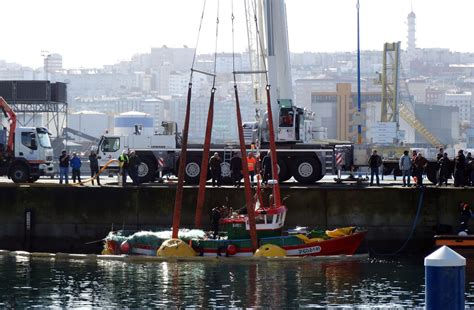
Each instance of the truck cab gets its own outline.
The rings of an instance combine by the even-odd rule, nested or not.
[[[97,147],[97,153],[99,157],[99,165],[101,168],[107,165],[107,170],[112,171],[119,171],[119,166],[118,162],[109,162],[109,161],[118,159],[124,150],[128,152],[131,148],[135,151],[141,162],[138,170],[138,174],[141,182],[147,182],[153,180],[159,168],[164,171],[174,169],[178,142],[178,135],[176,131],[176,123],[172,122],[163,122],[162,126],[164,129],[162,133],[151,135],[142,135],[139,129],[132,134],[126,136],[118,135],[106,135],[102,136]]]
[[[14,143],[13,154],[9,153],[3,144],[0,144],[0,175],[6,175],[16,183],[34,182],[42,175],[53,174],[54,170],[52,162],[53,158],[53,151],[49,135],[49,131],[43,127],[20,127],[15,129],[14,138]],[[0,131],[0,135],[4,135],[4,129]]]

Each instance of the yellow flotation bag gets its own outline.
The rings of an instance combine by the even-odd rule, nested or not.
[[[285,257],[286,255],[286,250],[276,245],[270,244],[264,244],[266,245],[262,245],[259,249],[258,248],[254,255],[256,257]]]
[[[188,244],[179,239],[170,239],[165,241],[164,241],[160,247],[157,251],[157,256],[166,257],[189,257],[198,255]]]
[[[326,235],[332,238],[340,237],[350,235],[355,231],[355,227],[354,227],[350,226],[352,227],[347,227],[337,228],[333,230],[326,230]]]

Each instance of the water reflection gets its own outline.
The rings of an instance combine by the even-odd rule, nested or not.
[[[43,306],[67,308],[72,307],[116,307],[120,308],[161,307],[166,308],[180,306],[199,308],[222,307],[251,307],[282,308],[345,306],[376,306],[383,305],[405,307],[423,306],[424,300],[424,269],[422,264],[378,261],[368,262],[358,262],[320,263],[312,261],[284,262],[267,261],[257,262],[173,262],[151,263],[97,262],[64,261],[44,259],[31,259],[20,257],[0,257],[0,272],[2,276],[0,283],[0,307],[21,307]],[[467,305],[474,301],[472,281],[467,286]],[[467,279],[474,280],[474,270],[468,268]]]

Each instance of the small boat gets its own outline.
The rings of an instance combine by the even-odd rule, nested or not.
[[[462,255],[474,256],[474,235],[470,235],[464,234],[466,235],[435,235],[434,238],[436,247],[447,246],[454,250]]]

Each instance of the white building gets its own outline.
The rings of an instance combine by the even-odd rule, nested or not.
[[[471,122],[471,114],[472,96],[472,92],[449,91],[445,95],[445,100],[444,105],[446,106],[459,107],[459,122]]]
[[[48,73],[50,73],[62,71],[63,67],[62,60],[62,56],[59,54],[54,53],[52,54],[48,54],[44,59],[44,71]]]

